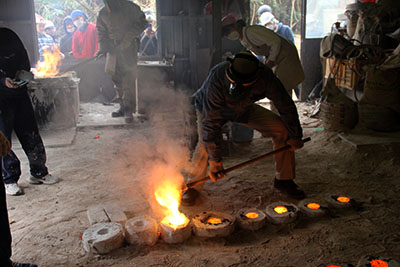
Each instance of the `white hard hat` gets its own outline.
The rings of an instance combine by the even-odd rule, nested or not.
[[[269,23],[275,18],[273,14],[269,12],[264,12],[260,17],[260,24],[264,26]]]

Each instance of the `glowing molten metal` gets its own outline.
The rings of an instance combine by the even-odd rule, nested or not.
[[[255,219],[259,217],[259,214],[255,212],[249,212],[245,214],[246,217],[250,219]]]
[[[179,210],[180,201],[181,197],[181,193],[179,189],[174,185],[169,183],[165,183],[156,189],[155,194],[156,199],[158,203],[166,209],[166,217],[160,222],[176,230],[179,226],[186,225],[190,220],[182,213]]]
[[[320,208],[320,205],[317,203],[308,203],[307,206],[307,208],[311,209],[316,210]]]
[[[47,49],[43,54],[43,61],[38,61],[36,65],[36,69],[33,70],[34,73],[36,77],[52,77],[57,75],[58,73],[58,68],[60,64],[61,56],[59,49],[57,46],[53,46],[51,49]]]
[[[286,207],[282,206],[276,206],[274,209],[275,212],[279,214],[282,214],[288,212],[288,209]]]
[[[342,203],[349,203],[350,202],[350,198],[342,196],[338,196],[340,197],[337,197],[337,201],[341,202]]]
[[[329,265],[327,266],[325,267],[340,267],[342,266],[334,265]]]
[[[213,217],[209,218],[207,222],[214,225],[217,225],[222,223],[221,219]]]
[[[387,267],[389,266],[387,262],[386,264],[386,262],[381,260],[376,259],[371,261],[370,262],[371,266],[374,267]]]

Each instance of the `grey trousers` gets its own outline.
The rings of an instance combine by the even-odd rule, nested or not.
[[[247,123],[239,123],[245,126],[252,128],[260,132],[265,137],[271,137],[273,142],[274,149],[278,149],[286,145],[286,142],[288,138],[288,132],[283,122],[280,117],[271,111],[256,104],[253,104]],[[199,141],[196,146],[192,159],[189,181],[195,179],[205,177],[207,173],[208,163],[208,156],[202,138],[202,116],[200,112],[196,110],[197,118],[197,128],[199,136]],[[279,180],[291,180],[295,178],[295,159],[294,152],[290,150],[287,150],[274,155],[276,178]],[[201,190],[203,185],[198,185],[193,188]]]

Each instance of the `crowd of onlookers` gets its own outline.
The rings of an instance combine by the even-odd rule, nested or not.
[[[65,17],[63,21],[63,34],[60,38],[58,35],[57,29],[53,22],[45,19],[37,13],[36,16],[36,22],[38,38],[38,44],[40,59],[43,60],[43,53],[47,50],[53,51],[54,48],[59,49],[62,56],[62,58],[74,58],[78,59],[95,57],[98,47],[98,35],[95,23],[89,22],[89,17],[83,10],[73,10],[71,14]],[[140,36],[139,56],[151,56],[157,54],[157,31],[154,29],[156,20],[152,10],[146,10],[145,13],[148,26]]]

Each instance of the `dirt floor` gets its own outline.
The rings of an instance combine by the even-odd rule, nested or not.
[[[185,150],[176,149],[182,135],[181,114],[171,114],[171,110],[162,110],[146,122],[137,121],[130,127],[80,127],[72,145],[59,148],[47,148],[48,166],[51,173],[60,177],[62,181],[55,185],[30,185],[27,181],[29,174],[28,162],[21,149],[15,151],[21,158],[23,174],[20,181],[26,195],[7,197],[13,238],[13,260],[34,262],[42,266],[271,266],[324,266],[330,263],[350,263],[356,265],[361,256],[370,255],[389,257],[400,260],[400,156],[400,145],[384,144],[360,147],[356,149],[338,137],[338,133],[324,130],[319,123],[305,125],[304,135],[313,139],[296,153],[297,171],[296,180],[310,198],[323,201],[332,194],[342,193],[351,195],[359,204],[348,210],[331,210],[324,218],[312,219],[302,216],[289,225],[277,226],[270,224],[258,231],[252,232],[236,229],[232,235],[226,238],[202,239],[192,237],[183,244],[172,245],[159,242],[153,247],[139,248],[127,245],[107,255],[102,256],[86,253],[79,239],[89,224],[86,212],[88,207],[95,204],[110,202],[118,202],[129,217],[137,215],[153,215],[149,202],[149,191],[144,184],[152,161],[173,164],[187,158]],[[227,178],[216,183],[207,183],[196,206],[180,208],[189,217],[203,211],[221,211],[234,214],[241,208],[255,208],[264,209],[270,203],[280,200],[297,203],[273,191],[274,164],[271,158],[250,167],[233,172]],[[251,144],[230,144],[231,155],[224,158],[224,166],[228,167],[271,150],[271,140],[257,135]],[[308,123],[313,120],[302,115],[311,110],[306,104],[299,104],[299,112],[302,116],[302,122]]]

